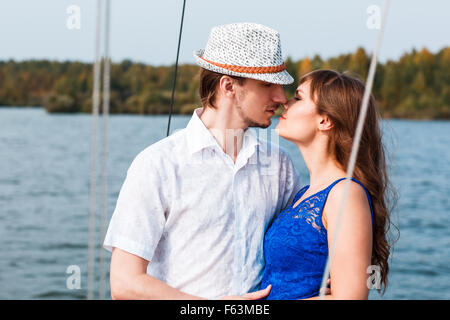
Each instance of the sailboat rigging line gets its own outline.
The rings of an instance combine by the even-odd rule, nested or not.
[[[183,3],[182,13],[180,27],[179,34],[177,51],[175,67],[174,73],[174,77],[172,89],[171,100],[169,116],[168,121],[167,133],[166,136],[169,136],[171,120],[172,112],[173,112],[174,96],[175,92],[177,75],[178,63],[181,40],[184,17],[185,7],[186,0],[184,0]]]
[[[100,234],[102,240],[104,239],[106,232],[107,199],[106,197],[107,193],[107,160],[108,152],[107,154],[108,134],[108,122],[110,102],[110,62],[109,51],[110,29],[110,0],[105,0],[105,28],[104,57],[103,64],[104,62],[103,77],[103,98],[102,121],[102,151],[101,158],[102,172],[101,176],[102,184],[101,199]],[[99,299],[104,301],[106,293],[106,270],[105,266],[106,254],[105,250],[100,250],[99,271]]]
[[[96,227],[95,223],[97,179],[97,133],[99,109],[100,97],[100,70],[101,66],[100,55],[101,18],[101,9],[102,5],[101,0],[97,0],[96,34],[95,43],[95,57],[93,75],[93,89],[92,124],[91,149],[90,187],[90,200],[89,223],[88,263],[87,297],[91,301],[94,297],[94,283],[95,261],[95,232]]]
[[[333,258],[341,224],[342,217],[345,209],[349,191],[350,183],[354,170],[358,151],[365,119],[368,107],[369,100],[373,84],[376,68],[379,49],[381,45],[384,28],[390,0],[385,0],[383,12],[380,27],[377,38],[374,52],[373,52],[368,74],[360,112],[358,120],[354,139],[347,169],[344,193],[340,203],[336,225],[336,229],[332,240],[321,284],[320,299],[324,299],[325,290],[330,273],[331,266],[331,262]]]

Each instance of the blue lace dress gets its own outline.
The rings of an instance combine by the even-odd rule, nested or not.
[[[333,186],[346,178],[342,178],[334,182],[326,188],[304,199],[293,209],[294,204],[298,201],[310,186],[306,186],[298,191],[292,203],[275,218],[265,235],[264,244],[265,268],[260,288],[263,289],[272,283],[272,289],[266,299],[275,300],[303,299],[319,295],[320,287],[328,253],[327,231],[322,223],[322,211],[328,195]],[[352,179],[363,187],[367,194],[373,220],[372,204],[369,193],[359,181]]]

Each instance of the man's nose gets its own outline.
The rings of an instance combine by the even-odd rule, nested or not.
[[[273,99],[275,103],[280,104],[286,104],[288,100],[282,86],[281,85],[277,85],[274,91],[273,95]]]

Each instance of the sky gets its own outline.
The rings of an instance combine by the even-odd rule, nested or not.
[[[366,11],[373,5],[383,8],[383,0],[275,0],[186,0],[185,14],[179,61],[183,63],[194,63],[192,52],[205,46],[210,31],[213,26],[238,22],[253,22],[263,24],[276,30],[281,34],[282,52],[285,58],[289,56],[295,60],[319,54],[323,59],[355,51],[360,45],[369,52],[374,49],[378,30],[367,26],[368,20],[374,16]],[[10,1],[2,0],[0,4],[0,60],[18,60],[35,59],[93,61],[95,52],[95,34],[96,0],[18,0]],[[111,25],[110,50],[113,62],[118,62],[125,59],[155,65],[169,65],[175,62],[183,0],[111,0]],[[419,49],[426,47],[433,52],[450,45],[450,1],[436,0],[391,0],[380,55],[380,61],[395,60],[413,48]],[[66,27],[68,22],[74,14],[66,11],[72,6],[79,8],[79,29]]]

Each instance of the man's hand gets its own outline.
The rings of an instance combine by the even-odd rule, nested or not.
[[[268,287],[262,290],[257,291],[245,294],[241,296],[229,296],[223,297],[219,300],[258,300],[265,297],[269,294],[272,287],[272,285],[269,285]]]
[[[321,288],[320,290],[320,294],[324,293],[322,294],[327,295],[331,295],[331,281],[329,278],[327,281],[327,287],[325,288]]]

